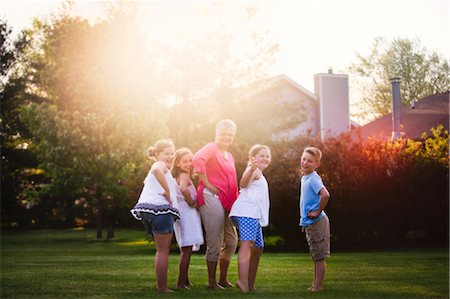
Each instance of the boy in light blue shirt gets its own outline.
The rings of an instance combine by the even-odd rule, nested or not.
[[[302,174],[301,180],[300,201],[300,225],[305,232],[312,258],[314,262],[314,278],[311,286],[308,290],[314,292],[322,290],[326,267],[326,258],[330,253],[330,236],[329,221],[327,216],[324,211],[330,196],[320,177],[315,170],[319,167],[322,154],[319,149],[312,147],[306,147],[303,152],[300,166]]]

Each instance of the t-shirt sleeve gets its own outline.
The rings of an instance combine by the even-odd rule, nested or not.
[[[315,194],[317,194],[319,193],[321,189],[325,187],[320,176],[317,175],[316,177],[315,175],[311,181],[311,187]]]

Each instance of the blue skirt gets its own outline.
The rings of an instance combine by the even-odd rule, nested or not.
[[[156,215],[170,214],[174,217],[174,221],[178,220],[180,216],[178,209],[168,204],[162,205],[157,205],[146,203],[137,203],[130,211],[134,218],[138,220],[141,220],[140,212],[150,213]]]

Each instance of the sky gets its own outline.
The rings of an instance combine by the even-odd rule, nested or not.
[[[427,50],[437,52],[448,59],[450,47],[450,31],[449,26],[450,0],[423,0],[419,1],[405,0],[298,0],[296,1],[229,1],[225,2],[211,1],[166,1],[162,2],[152,1],[141,1],[149,16],[146,25],[153,32],[162,36],[175,32],[181,33],[185,35],[194,34],[216,17],[208,13],[208,5],[220,3],[224,9],[223,22],[238,34],[242,27],[240,12],[249,6],[256,5],[260,8],[251,25],[262,31],[267,31],[271,40],[279,45],[276,64],[269,71],[270,76],[285,74],[310,91],[314,91],[313,80],[314,74],[327,72],[330,67],[337,73],[346,73],[348,66],[356,61],[356,53],[368,54],[375,37],[384,36],[389,39],[398,38],[419,39]],[[62,1],[41,1],[1,0],[0,16],[6,19],[15,32],[31,26],[31,18],[36,17],[45,17],[59,9]],[[98,1],[75,1],[76,12],[92,22],[105,17],[104,6]]]

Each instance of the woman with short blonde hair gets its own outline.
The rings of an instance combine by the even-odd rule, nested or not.
[[[238,195],[238,187],[234,157],[227,150],[233,142],[237,128],[236,124],[231,119],[223,119],[216,125],[215,136],[215,141],[207,144],[194,154],[192,163],[195,171],[199,176],[199,182],[197,192],[199,209],[205,230],[207,250],[206,251],[206,259],[208,271],[208,288],[219,289],[232,286],[229,282],[227,276],[228,269],[231,258],[236,250],[237,244],[237,235],[236,230],[228,218],[230,210]],[[220,272],[219,282],[216,279],[216,269],[219,260]]]

